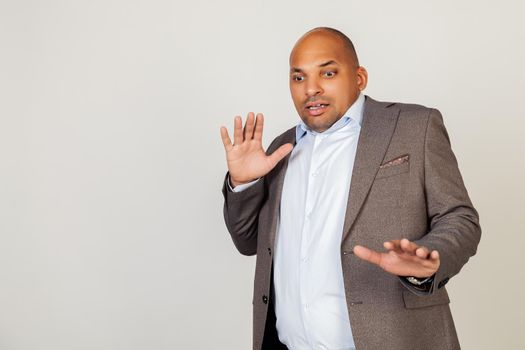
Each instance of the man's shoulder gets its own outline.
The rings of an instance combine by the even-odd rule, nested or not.
[[[367,103],[375,105],[379,107],[390,108],[396,108],[403,112],[412,112],[427,113],[436,108],[426,106],[421,104],[413,103],[402,102],[392,101],[384,101],[376,100],[366,95],[367,98],[365,104]]]
[[[426,106],[421,104],[414,103],[400,102],[384,101],[376,100],[366,95],[367,98],[365,104],[365,109],[367,104],[368,104],[377,108],[391,108],[398,109],[401,114],[419,115],[427,118],[431,111],[436,110],[435,108]]]

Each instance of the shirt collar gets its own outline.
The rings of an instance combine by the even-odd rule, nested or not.
[[[337,121],[328,129],[321,133],[313,131],[302,121],[296,126],[296,143],[308,132],[312,133],[313,135],[322,134],[327,134],[332,133],[340,129],[349,123],[351,119],[357,122],[360,127],[362,122],[363,116],[363,110],[365,99],[365,97],[361,92],[355,102],[351,105],[344,115]]]

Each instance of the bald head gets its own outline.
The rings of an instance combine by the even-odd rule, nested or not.
[[[290,59],[298,47],[306,41],[313,39],[328,40],[332,41],[333,45],[338,45],[345,49],[345,52],[356,67],[359,67],[359,62],[355,48],[350,38],[340,31],[336,29],[329,27],[317,27],[310,30],[303,35],[296,43],[290,55]]]
[[[360,66],[352,43],[346,35],[332,28],[321,27],[312,29],[301,37],[295,45],[290,55],[290,89],[295,106],[301,118],[309,128],[318,132],[323,132],[332,126],[335,122],[341,118],[358,97],[361,91],[367,86],[367,73],[365,68]]]

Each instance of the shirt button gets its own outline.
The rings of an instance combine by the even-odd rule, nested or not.
[[[268,297],[265,295],[263,295],[262,298],[263,303],[266,304],[267,304],[268,300]]]

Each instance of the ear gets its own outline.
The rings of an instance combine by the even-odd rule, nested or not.
[[[357,68],[357,77],[358,87],[360,91],[364,90],[366,88],[368,80],[368,74],[365,68],[361,66]]]

